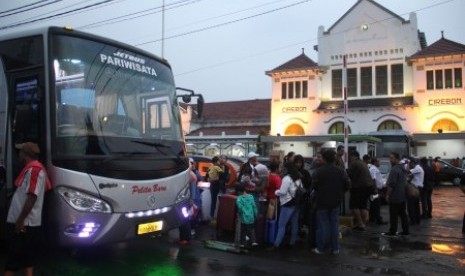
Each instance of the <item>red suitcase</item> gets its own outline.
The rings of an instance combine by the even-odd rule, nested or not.
[[[228,194],[224,194],[219,196],[219,203],[216,223],[216,227],[217,231],[221,233],[223,231],[233,233],[235,230],[235,222],[237,210],[236,203],[237,196]]]

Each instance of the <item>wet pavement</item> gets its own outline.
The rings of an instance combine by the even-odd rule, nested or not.
[[[461,232],[462,220],[465,209],[465,197],[457,187],[447,186],[435,189],[433,196],[433,219],[423,220],[419,226],[411,226],[411,236],[405,237],[387,238],[379,234],[387,230],[388,225],[369,225],[366,232],[355,232],[347,228],[342,227],[341,251],[340,255],[316,255],[308,251],[303,240],[293,248],[284,248],[270,252],[262,245],[245,254],[236,254],[207,248],[203,245],[205,240],[216,238],[216,232],[213,226],[204,225],[197,229],[197,233],[191,245],[178,246],[175,241],[177,237],[177,230],[171,231],[168,235],[148,237],[130,242],[101,247],[76,250],[49,250],[43,254],[35,275],[253,275],[310,275],[315,273],[329,275],[364,275],[368,274],[395,275],[465,275],[465,237]],[[233,241],[233,236],[228,234],[220,236],[222,240]],[[382,206],[383,217],[388,220],[387,206]],[[0,265],[4,264],[5,252],[0,254]]]

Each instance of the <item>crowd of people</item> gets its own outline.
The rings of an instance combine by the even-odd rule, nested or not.
[[[281,161],[276,157],[265,166],[258,162],[256,153],[250,152],[245,163],[241,166],[237,176],[237,182],[232,185],[237,196],[236,204],[240,227],[236,228],[240,232],[237,246],[245,247],[258,245],[255,230],[264,228],[255,227],[259,220],[262,203],[267,202],[263,212],[266,221],[275,221],[277,226],[275,234],[269,244],[268,250],[278,250],[283,247],[294,247],[301,232],[307,232],[307,248],[318,255],[327,252],[338,254],[340,250],[339,241],[339,218],[345,207],[345,194],[349,192],[348,206],[353,217],[353,231],[366,231],[369,224],[387,225],[387,231],[381,234],[387,237],[410,234],[409,226],[420,224],[422,219],[432,219],[432,193],[435,181],[434,167],[428,159],[402,158],[396,153],[391,153],[389,160],[392,166],[388,178],[384,181],[379,168],[380,164],[379,159],[365,155],[361,158],[357,151],[350,152],[347,166],[344,161],[344,146],[339,146],[336,150],[330,149],[318,152],[313,161],[310,169],[306,169],[303,156],[290,151]],[[212,159],[212,163],[205,177],[200,176],[194,162],[191,158],[192,168],[193,190],[197,181],[210,181],[211,203],[210,216],[214,220],[218,194],[226,193],[226,185],[231,175],[226,166],[227,156],[219,156]],[[381,205],[388,205],[389,217],[386,221],[381,214]],[[193,204],[200,205],[198,191],[191,192]],[[398,231],[398,221],[400,217],[402,231]]]

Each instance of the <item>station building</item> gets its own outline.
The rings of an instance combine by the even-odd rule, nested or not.
[[[187,105],[181,105],[181,116],[183,123],[188,154],[193,155],[198,155],[213,156],[223,154],[231,156],[243,157],[252,151],[257,152],[262,155],[265,155],[265,150],[259,142],[262,136],[270,134],[270,120],[271,106],[270,99],[254,99],[251,100],[205,103],[203,107],[202,117],[197,118],[196,110],[195,106]]]
[[[372,0],[359,0],[338,20],[330,28],[318,27],[318,43],[314,48],[318,54],[317,63],[308,57],[302,49],[302,54],[265,73],[270,77],[272,84],[271,111],[271,126],[269,135],[261,140],[269,143],[272,150],[293,151],[312,157],[326,142],[343,133],[345,119],[348,123],[349,137],[366,136],[366,142],[374,134],[392,131],[403,131],[412,137],[413,156],[438,156],[448,159],[465,156],[465,89],[463,84],[465,67],[465,45],[450,40],[443,34],[439,40],[427,46],[425,34],[418,29],[416,13],[410,13],[408,21]],[[344,113],[343,86],[347,87],[348,105],[348,116]],[[344,69],[343,59],[345,55],[347,63]]]

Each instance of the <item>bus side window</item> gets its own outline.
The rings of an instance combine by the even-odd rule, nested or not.
[[[31,127],[31,118],[33,115],[32,107],[30,105],[22,104],[23,105],[18,105],[16,106],[14,119],[13,126],[13,132],[15,136],[14,142],[25,142],[26,137],[24,137]]]

